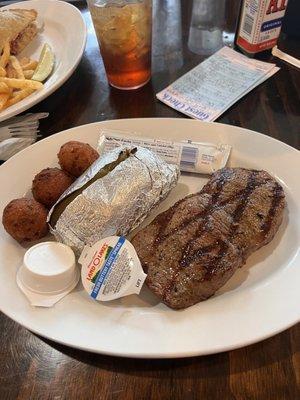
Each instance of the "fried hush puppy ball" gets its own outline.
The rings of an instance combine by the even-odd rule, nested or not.
[[[25,242],[39,239],[46,235],[48,231],[48,226],[46,221],[48,212],[44,206],[33,199],[25,198],[13,199],[4,209],[2,218],[2,222],[5,229],[13,238],[19,242]]]
[[[32,186],[32,190],[33,196],[36,200],[44,205],[48,208],[51,208],[62,194],[73,182],[74,178],[64,171],[58,168],[46,168],[36,175],[33,181]]]
[[[62,169],[66,171],[73,176],[78,177],[84,173],[90,166],[99,156],[98,152],[89,145],[89,144],[76,141],[69,141],[62,146],[58,154],[59,163]]]

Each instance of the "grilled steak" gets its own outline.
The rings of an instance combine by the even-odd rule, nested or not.
[[[152,223],[137,234],[132,241],[145,271],[148,275],[146,281],[150,289],[167,305],[172,308],[177,309],[188,307],[213,295],[220,287],[224,285],[237,269],[243,265],[249,255],[271,241],[281,224],[285,205],[284,190],[266,171],[249,170],[240,168],[225,168],[216,172],[200,192],[190,195],[179,201],[167,211],[157,216]]]

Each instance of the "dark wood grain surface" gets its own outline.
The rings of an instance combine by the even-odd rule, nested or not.
[[[0,320],[1,355],[0,360],[0,400],[22,399],[116,399],[121,400],[142,399],[176,399],[295,400],[300,398],[300,328],[299,324],[282,333],[260,343],[230,352],[209,356],[175,360],[134,360],[95,355],[63,346],[36,336],[2,314]],[[80,65],[67,83],[47,99],[29,110],[50,112],[49,118],[41,123],[42,135],[47,136],[68,128],[91,122],[120,118],[149,117],[173,117],[180,118],[184,116],[154,99],[156,93],[201,61],[203,57],[192,53],[187,46],[191,8],[191,0],[155,0],[153,63],[152,81],[136,92],[121,92],[108,86],[102,61],[84,1],[72,1],[82,12],[89,27],[87,47]],[[250,128],[276,138],[299,149],[300,145],[300,103],[299,99],[300,71],[278,60],[274,60],[282,68],[278,73],[238,102],[219,118],[218,122]],[[239,0],[227,0],[225,29],[228,42],[233,39]],[[300,56],[299,41],[290,37],[281,37],[280,47],[296,56]],[[169,23],[168,36],[164,33]]]

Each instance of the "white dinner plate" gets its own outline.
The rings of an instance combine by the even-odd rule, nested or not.
[[[49,309],[32,307],[16,285],[16,272],[20,265],[25,249],[16,242],[0,226],[0,308],[6,315],[37,334],[67,345],[94,352],[121,356],[157,358],[193,356],[219,352],[236,348],[264,339],[289,327],[300,320],[300,258],[299,254],[300,234],[300,190],[299,181],[300,159],[298,151],[276,140],[252,131],[227,125],[180,119],[131,119],[100,122],[71,129],[45,139],[22,151],[0,167],[0,184],[1,190],[0,213],[9,201],[28,193],[34,175],[44,168],[57,165],[57,154],[61,145],[70,140],[85,141],[95,147],[101,128],[113,128],[140,132],[147,137],[154,137],[177,140],[188,139],[218,143],[230,143],[233,147],[229,165],[265,170],[272,174],[284,187],[287,200],[287,209],[282,226],[272,242],[252,255],[247,262],[214,297],[184,310],[175,311],[158,302],[157,298],[144,287],[140,296],[134,295],[113,302],[101,303],[91,300],[80,284],[71,294]],[[182,174],[178,185],[144,224],[149,223],[156,214],[166,209],[179,199],[202,188],[207,179],[198,175]]]
[[[32,0],[11,4],[0,9],[16,8],[35,9],[38,13],[38,25],[44,24],[43,29],[23,51],[16,57],[20,58],[26,56],[38,61],[44,43],[48,43],[51,47],[55,55],[55,65],[53,73],[46,81],[42,89],[35,92],[23,100],[12,106],[0,112],[0,122],[18,114],[28,109],[41,101],[47,97],[60,87],[73,73],[82,57],[86,41],[86,28],[84,20],[79,10],[71,4],[62,1],[50,0]]]

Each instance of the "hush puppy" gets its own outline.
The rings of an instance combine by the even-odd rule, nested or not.
[[[19,242],[25,242],[39,239],[46,235],[48,231],[48,226],[46,220],[48,211],[44,206],[33,199],[25,198],[13,199],[5,208],[3,212],[2,222],[5,229],[13,238]]]
[[[99,156],[98,152],[89,145],[89,144],[76,141],[70,141],[62,145],[58,154],[59,163],[62,169],[66,171],[73,176],[78,177],[84,173],[90,166]]]
[[[34,179],[32,185],[32,190],[33,196],[36,200],[44,205],[48,208],[51,208],[56,202],[61,195],[73,182],[74,178],[64,171],[58,168],[46,168],[37,174]]]

